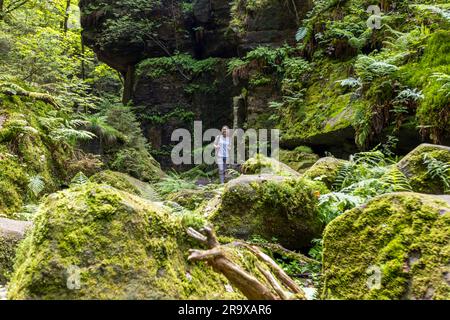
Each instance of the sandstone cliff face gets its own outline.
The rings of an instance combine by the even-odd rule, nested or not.
[[[238,101],[245,83],[233,84],[232,77],[227,71],[227,64],[230,58],[243,56],[249,51],[261,45],[276,47],[295,41],[294,35],[301,19],[311,7],[311,1],[298,0],[287,3],[279,0],[263,1],[254,5],[245,1],[211,0],[179,1],[162,0],[160,4],[146,1],[81,0],[83,35],[84,42],[95,51],[99,59],[121,72],[125,79],[124,102],[133,101],[145,134],[156,150],[169,143],[172,131],[178,127],[190,128],[193,120],[202,120],[205,128],[216,128],[233,124],[233,103],[241,103],[239,125],[248,120],[248,126],[271,125],[259,119],[268,111],[268,102],[279,95],[276,88],[257,88]]]
[[[83,36],[85,43],[94,49],[100,59],[121,72],[125,78],[124,103],[132,101],[147,137],[163,157],[157,158],[164,164],[170,145],[170,135],[174,128],[189,128],[194,120],[201,120],[209,128],[236,124],[245,128],[280,128],[282,132],[281,148],[292,150],[305,144],[321,155],[331,153],[338,157],[346,157],[360,150],[367,150],[386,142],[388,136],[394,136],[399,140],[396,153],[405,154],[422,142],[449,144],[447,99],[439,88],[426,81],[435,73],[446,69],[448,64],[445,59],[435,61],[434,56],[445,56],[448,35],[447,23],[437,15],[429,16],[417,8],[404,5],[393,11],[385,11],[394,24],[389,26],[415,38],[415,28],[422,23],[430,29],[431,35],[423,37],[417,44],[409,43],[405,52],[383,40],[393,36],[387,28],[376,30],[367,28],[366,2],[359,0],[331,3],[324,7],[318,2],[313,7],[312,0],[234,0],[136,1],[82,0],[80,4],[82,11]],[[406,60],[393,62],[382,55],[384,49],[392,56],[413,55]],[[418,93],[417,100],[405,100],[404,94]],[[388,69],[378,72],[377,66],[381,64]],[[407,109],[399,114],[398,104]],[[300,42],[296,43],[295,35],[298,30]]]

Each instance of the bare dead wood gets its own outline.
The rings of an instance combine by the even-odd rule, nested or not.
[[[250,300],[285,300],[293,298],[304,299],[305,296],[302,290],[272,259],[256,247],[240,242],[233,244],[237,246],[247,249],[249,253],[255,255],[258,261],[262,262],[265,267],[258,265],[256,266],[267,282],[262,281],[252,274],[241,267],[235,262],[227,256],[227,247],[221,245],[218,241],[212,228],[203,228],[200,233],[190,227],[187,231],[188,235],[207,246],[209,250],[199,250],[193,249],[189,250],[189,254],[188,260],[193,262],[200,261],[204,261],[209,265],[217,272],[222,274]],[[287,289],[286,291],[283,286]]]
[[[263,268],[259,266],[258,265],[258,270],[262,273],[274,289],[280,297],[283,300],[287,300],[289,299],[289,295],[284,291],[282,287],[271,273]]]
[[[53,96],[49,95],[50,94],[36,92],[28,91],[16,85],[9,85],[2,88],[1,83],[0,86],[0,93],[11,96],[19,96],[28,97],[37,100],[42,101],[51,105],[56,109],[60,109],[61,107],[56,101]]]
[[[255,246],[251,246],[247,244],[242,244],[250,250],[260,259],[268,265],[269,265],[272,270],[281,281],[286,286],[296,294],[304,294],[303,290],[277,265],[269,256],[264,253],[258,248]]]

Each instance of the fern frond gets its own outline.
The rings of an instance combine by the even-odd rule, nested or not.
[[[396,166],[393,166],[380,180],[390,187],[391,191],[394,192],[408,191],[408,192],[412,191],[412,188],[408,179]]]
[[[71,184],[80,185],[82,185],[88,182],[89,179],[88,178],[84,173],[80,171],[80,172],[75,175],[71,181]]]
[[[36,175],[29,178],[28,188],[37,198],[44,189],[45,187],[45,183],[41,175]]]
[[[427,167],[427,174],[433,179],[439,179],[443,184],[446,192],[450,191],[450,163],[441,161],[433,157],[426,153],[423,156],[423,162]]]

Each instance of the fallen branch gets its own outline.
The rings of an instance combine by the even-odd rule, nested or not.
[[[256,268],[261,275],[254,274],[244,269],[234,261],[229,253],[230,249],[230,245],[221,245],[218,241],[212,228],[206,227],[199,232],[191,228],[187,230],[188,235],[207,246],[208,250],[201,250],[193,249],[189,250],[188,261],[204,261],[209,265],[217,272],[222,274],[250,300],[274,300],[305,299],[305,295],[303,291],[273,260],[258,248],[242,242],[238,242],[231,244],[236,248],[241,248],[256,257]]]
[[[49,95],[50,94],[36,92],[28,91],[24,89],[18,85],[11,83],[3,84],[5,83],[0,83],[0,93],[11,96],[19,96],[28,97],[33,99],[42,101],[51,105],[56,109],[60,109],[61,107],[56,101],[53,96]]]

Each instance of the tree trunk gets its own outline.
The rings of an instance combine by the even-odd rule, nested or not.
[[[81,75],[83,80],[87,79],[86,78],[86,74],[85,59],[85,47],[82,37],[81,40]]]
[[[4,0],[0,0],[0,21],[3,20],[4,16]]]
[[[69,12],[71,4],[71,0],[66,0],[66,8],[64,18],[63,25],[64,33],[67,33],[68,29],[69,14],[70,14]]]
[[[124,87],[123,98],[122,100],[123,104],[127,104],[131,101],[134,83],[135,67],[134,65],[129,65],[127,71],[124,75],[125,80],[124,81]]]

